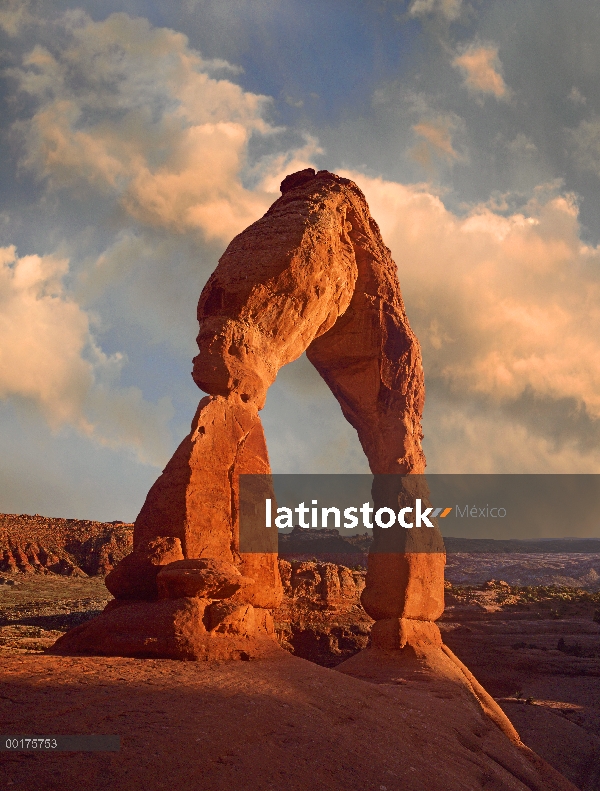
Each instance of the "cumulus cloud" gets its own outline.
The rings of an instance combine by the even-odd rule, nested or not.
[[[225,242],[264,213],[278,194],[279,182],[288,172],[309,166],[320,149],[315,137],[297,135],[298,145],[285,147],[267,118],[271,99],[244,90],[233,80],[240,69],[223,60],[207,60],[190,46],[185,35],[118,12],[97,23],[79,9],[49,19],[22,13],[16,4],[0,21],[15,36],[26,22],[45,34],[9,73],[29,100],[30,114],[13,123],[13,133],[22,146],[21,166],[33,172],[44,184],[55,208],[57,233],[66,235],[70,259],[40,255],[17,257],[13,246],[2,251],[2,294],[0,398],[35,406],[54,430],[69,426],[103,446],[132,449],[141,461],[162,465],[172,447],[168,424],[174,413],[168,397],[151,404],[138,388],[118,386],[126,355],[105,355],[95,339],[88,310],[93,305],[99,326],[117,327],[120,341],[126,343],[127,327],[137,323],[149,343],[169,342],[191,359],[196,331],[195,301]],[[268,154],[250,159],[247,148],[253,135],[262,139]],[[68,205],[75,201],[87,207],[69,228]],[[76,239],[68,239],[77,223],[90,222],[90,231],[76,227]],[[142,349],[149,360],[156,350]],[[73,291],[63,284],[68,273]],[[103,219],[95,223],[96,211]]]
[[[497,399],[514,398],[529,387],[543,396],[579,398],[594,417],[600,417],[600,353],[596,340],[600,331],[600,283],[594,276],[594,266],[600,263],[600,249],[583,245],[579,237],[578,209],[571,196],[557,196],[542,203],[533,198],[523,212],[506,217],[484,206],[477,206],[462,218],[447,210],[439,197],[422,188],[355,176],[358,183],[363,187],[386,240],[396,255],[402,282],[421,326],[420,336],[428,357],[431,374],[440,375],[462,391],[480,392]]]
[[[61,18],[59,44],[51,50],[37,44],[25,57],[22,67],[11,71],[22,89],[39,103],[33,118],[15,125],[26,143],[24,164],[55,189],[85,187],[116,199],[125,212],[141,223],[178,232],[198,231],[207,239],[228,240],[261,215],[274,198],[265,188],[247,189],[243,181],[251,135],[272,136],[278,131],[265,120],[270,99],[244,90],[225,76],[237,70],[223,60],[206,60],[190,46],[185,35],[166,28],[153,28],[147,20],[116,13],[97,23],[82,12],[70,12]]]
[[[225,243],[264,212],[276,197],[282,176],[311,164],[323,152],[314,136],[294,144],[269,122],[271,99],[243,89],[236,82],[237,69],[223,60],[205,60],[183,34],[119,13],[97,22],[79,10],[44,21],[46,31],[12,74],[27,97],[15,130],[23,144],[22,164],[47,184],[56,219],[55,238],[70,237],[71,268],[81,270],[73,294],[64,288],[68,264],[58,256],[24,256],[3,250],[2,299],[11,320],[1,324],[1,396],[34,403],[54,428],[68,425],[110,447],[133,447],[145,459],[164,460],[170,404],[148,404],[137,389],[116,386],[125,357],[104,355],[95,342],[86,308],[93,304],[126,348],[127,323],[136,324],[146,371],[153,364],[151,343],[172,336],[194,345],[194,301]],[[594,449],[582,450],[579,438],[560,440],[535,425],[541,405],[571,405],[595,425],[600,415],[598,337],[597,249],[582,245],[576,203],[567,195],[539,193],[522,211],[481,203],[463,217],[447,209],[432,189],[350,174],[363,188],[397,261],[410,318],[423,345],[429,391],[427,453],[448,471],[532,471],[537,463],[546,471],[600,469]],[[429,174],[467,160],[464,131],[469,128],[469,155],[476,168],[456,168],[456,199],[513,188],[488,163],[500,146],[522,165],[545,159],[544,131],[561,128],[540,116],[537,127],[527,118],[501,125],[502,104],[490,103],[485,115],[460,87],[448,60],[448,36],[442,36],[443,50],[412,84],[403,77],[391,90],[374,89],[374,107],[388,113],[386,124],[376,128],[382,116],[361,119],[355,154],[343,146],[339,128],[331,132],[329,149],[337,160],[367,162],[363,170],[391,173],[393,151],[406,150]],[[290,459],[291,427],[309,441],[290,467],[319,462],[331,469],[330,447],[349,464],[365,464],[348,437],[333,421],[342,419],[337,406],[325,409],[321,396],[303,392],[308,409],[290,405],[291,416],[272,423],[274,459]],[[510,45],[488,25],[487,32],[500,46],[469,34],[470,45],[453,51],[453,65],[480,104],[487,95],[504,101],[511,97],[497,52],[511,53]],[[600,140],[593,115],[571,133],[572,152],[579,166],[600,174]],[[461,14],[461,0],[411,0],[408,13],[414,18],[433,18],[433,35]],[[25,4],[12,3],[0,22],[11,35],[35,23]],[[102,206],[101,232],[75,262],[71,250],[84,236],[83,224],[97,220],[87,206]],[[395,112],[399,85],[420,90],[408,112]],[[593,91],[576,73],[560,88],[564,103],[569,86],[579,84],[594,107]],[[378,160],[363,155],[366,125],[372,128]],[[89,200],[75,222],[68,212],[80,195]],[[399,181],[412,179],[414,164],[393,172]],[[311,434],[306,428],[311,417],[328,415]],[[529,397],[528,415],[508,412]],[[570,93],[571,108],[583,106],[582,93]],[[556,176],[536,168],[533,183]],[[481,170],[499,183],[478,182]],[[535,64],[528,63],[527,74],[537,78]]]
[[[2,308],[0,312],[0,396],[5,397],[14,394],[30,398],[38,403],[49,421],[56,426],[67,421],[77,421],[81,413],[81,396],[89,386],[92,364],[82,358],[82,352],[87,342],[89,330],[87,317],[75,303],[65,298],[61,280],[68,270],[68,262],[57,257],[32,255],[17,259],[15,247],[0,248],[0,297]]]
[[[448,395],[463,402],[478,400],[490,409],[501,409],[528,394],[533,400],[568,401],[595,421],[600,420],[600,352],[597,341],[600,334],[600,280],[597,275],[600,249],[581,242],[577,205],[571,195],[546,196],[542,189],[522,211],[506,216],[485,205],[475,206],[465,217],[454,214],[425,186],[404,185],[347,173],[361,186],[396,260],[410,318],[422,345],[427,377],[440,382]],[[506,441],[496,433],[496,445]]]
[[[140,461],[161,465],[170,446],[170,436],[167,423],[173,415],[169,399],[153,404],[144,401],[138,388],[120,388],[112,385],[125,361],[123,355],[106,356],[93,340],[88,316],[64,289],[63,280],[68,270],[68,260],[54,255],[29,255],[18,258],[15,247],[0,248],[0,398],[20,400],[37,408],[55,431],[67,424],[99,443],[111,447],[133,449]]]
[[[498,55],[498,47],[492,44],[471,43],[466,47],[452,60],[452,65],[463,73],[465,85],[469,91],[475,94],[491,94],[497,99],[505,99],[509,98],[509,92],[501,73],[501,65]]]
[[[509,474],[522,473],[587,474],[600,472],[600,452],[596,448],[583,448],[575,437],[557,444],[555,437],[543,435],[515,418],[487,405],[472,403],[462,403],[452,399],[430,397],[426,405],[425,448],[429,471],[447,473]]]

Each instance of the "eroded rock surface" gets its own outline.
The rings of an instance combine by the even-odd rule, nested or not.
[[[327,667],[333,667],[367,647],[373,621],[364,611],[360,603],[360,597],[365,585],[365,572],[329,562],[289,561],[280,558],[279,565],[284,591],[284,599],[274,614],[276,632],[281,645],[296,655]]]
[[[108,574],[131,550],[132,542],[132,525],[119,522],[105,523],[83,520],[56,518],[24,514],[0,514],[0,572],[11,574],[23,573],[54,574],[83,577]]]

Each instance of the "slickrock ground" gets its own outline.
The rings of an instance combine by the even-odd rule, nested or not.
[[[336,791],[474,791],[546,791],[573,787],[512,745],[489,719],[476,710],[474,699],[456,686],[442,682],[396,679],[380,684],[365,682],[280,652],[277,657],[249,662],[189,662],[117,658],[28,656],[0,658],[0,716],[5,728],[18,733],[108,733],[121,735],[122,747],[119,753],[3,754],[1,787],[26,791],[60,791],[77,788],[146,791],[163,788],[201,791],[303,791],[307,788]]]
[[[447,608],[440,624],[445,641],[504,708],[526,744],[585,791],[596,791],[600,786],[600,626],[592,619],[600,617],[599,594],[577,594],[547,589],[519,589],[498,583],[477,589],[454,587],[447,588]],[[9,686],[0,681],[2,721],[17,725],[33,713],[41,698],[44,707],[81,710],[87,703],[74,692],[95,677],[94,685],[105,683],[104,691],[113,689],[113,681],[100,679],[103,673],[120,676],[122,686],[151,660],[63,659],[65,663],[39,653],[66,630],[103,609],[108,597],[102,577],[71,578],[52,575],[16,574],[2,577],[15,585],[0,584],[0,607],[3,619],[0,629],[0,676],[17,672]],[[358,604],[364,573],[327,564],[280,562],[286,597],[275,618],[281,643],[297,655],[331,668],[366,646],[371,621]],[[152,663],[152,668],[171,668],[159,677],[186,684],[190,667],[205,663],[181,663],[163,660]],[[66,756],[53,758],[64,766],[93,766],[98,772],[116,758],[108,756],[71,756],[67,765]],[[165,704],[150,717],[159,732],[175,722],[178,715]],[[33,689],[23,683],[22,672],[38,678],[30,709],[10,701],[20,700],[13,682],[29,697]],[[136,697],[123,706],[136,713],[153,710],[150,702],[141,705]],[[162,680],[151,686],[151,669],[139,689],[151,689],[158,694]],[[47,682],[53,677],[42,668],[54,668],[51,674],[60,673],[60,690]],[[16,766],[28,767],[41,758],[13,758]],[[117,723],[127,722],[120,709],[113,715]],[[503,786],[471,785],[463,788],[494,788]],[[60,724],[59,732],[67,732],[68,720]],[[212,760],[228,757],[226,749]],[[414,788],[428,789],[437,787],[417,784]],[[258,663],[235,663],[254,668]],[[372,723],[365,721],[365,735]],[[348,703],[348,716],[355,714]],[[226,771],[220,762],[216,770]],[[152,731],[148,723],[143,733]]]

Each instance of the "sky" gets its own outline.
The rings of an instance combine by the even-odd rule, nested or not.
[[[408,316],[422,346],[426,386],[424,446],[430,473],[600,473],[600,6],[592,0],[215,0],[110,0],[95,2],[0,0],[0,512],[133,522],[152,483],[186,434],[201,394],[191,379],[198,295],[228,243],[279,198],[279,183],[286,174],[310,166],[350,177],[361,187],[396,262]],[[280,371],[262,414],[274,473],[361,473],[369,470],[358,439],[316,371],[303,356]]]

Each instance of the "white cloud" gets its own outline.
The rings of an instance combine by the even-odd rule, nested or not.
[[[132,449],[143,462],[163,464],[172,442],[167,425],[174,412],[168,399],[149,404],[138,388],[118,386],[118,376],[127,358],[118,354],[107,357],[98,346],[90,327],[91,314],[83,308],[96,307],[98,326],[112,327],[123,341],[129,324],[139,325],[150,343],[167,341],[191,358],[196,331],[195,301],[224,244],[264,213],[278,195],[280,180],[291,171],[312,165],[312,157],[320,151],[317,141],[308,135],[296,148],[278,146],[277,130],[266,121],[271,99],[244,90],[229,78],[241,70],[222,60],[207,60],[190,47],[185,35],[118,12],[97,23],[81,11],[71,11],[53,19],[27,17],[28,22],[51,30],[56,44],[36,45],[10,73],[35,104],[31,117],[17,121],[13,128],[23,143],[22,164],[46,183],[58,222],[69,227],[64,204],[74,200],[84,202],[91,229],[65,243],[71,252],[74,292],[67,292],[62,282],[70,263],[52,256],[17,257],[13,247],[4,251],[3,293],[11,308],[3,313],[0,397],[35,405],[55,431],[68,425],[103,446]],[[248,144],[253,134],[273,141],[268,154],[257,161],[248,161]],[[18,285],[31,269],[32,284],[27,289]],[[85,239],[99,233],[89,249]],[[96,227],[95,211],[104,215]]]
[[[119,388],[112,385],[125,361],[122,355],[107,356],[98,348],[90,331],[88,316],[64,289],[63,280],[68,270],[68,261],[54,255],[17,257],[15,247],[0,248],[0,398],[21,400],[37,408],[55,431],[68,424],[102,445],[132,449],[142,462],[161,465],[170,447],[170,435],[167,424],[173,414],[170,402],[164,399],[155,405],[144,401],[138,388]]]
[[[200,231],[204,238],[226,241],[264,213],[275,196],[263,189],[248,190],[241,182],[247,163],[247,146],[252,135],[272,135],[277,131],[264,119],[271,99],[242,90],[240,86],[217,73],[237,70],[223,61],[207,61],[189,46],[185,35],[166,28],[153,28],[147,20],[116,13],[97,23],[80,11],[63,16],[61,33],[68,43],[52,52],[38,45],[27,55],[22,68],[11,70],[23,90],[38,100],[38,109],[30,120],[17,125],[24,135],[27,153],[23,163],[55,189],[85,186],[115,199],[131,217],[142,223],[176,232]]]
[[[596,274],[600,259],[600,249],[581,243],[577,206],[570,195],[532,198],[524,211],[506,217],[481,204],[464,217],[455,216],[426,186],[409,186],[366,177],[358,173],[347,173],[363,190],[397,263],[410,320],[422,344],[427,377],[440,380],[457,399],[484,399],[492,408],[511,403],[527,392],[540,399],[572,399],[594,420],[600,419],[600,280]],[[504,441],[497,432],[497,445]]]
[[[525,212],[506,217],[486,207],[475,207],[464,219],[447,210],[439,198],[424,189],[362,177],[355,173],[399,265],[401,281],[421,325],[419,337],[429,357],[430,374],[440,375],[459,388],[501,399],[517,397],[528,387],[543,395],[557,398],[570,397],[583,401],[591,414],[600,418],[600,351],[596,342],[600,329],[600,283],[593,276],[591,266],[600,262],[600,250],[581,244],[577,208],[570,196],[557,196],[541,204],[532,199]]]
[[[575,439],[571,441],[558,444],[552,437],[542,436],[513,418],[503,414],[497,410],[448,401],[434,402],[430,399],[425,408],[426,422],[424,447],[430,472],[454,473],[501,474],[550,474],[587,474],[600,472],[600,452],[596,450],[583,450]]]
[[[322,151],[316,138],[308,137],[294,149],[283,150],[282,136],[269,124],[270,99],[245,90],[234,82],[237,69],[223,61],[204,60],[183,34],[117,13],[98,23],[79,11],[46,22],[56,31],[55,42],[33,48],[14,75],[35,106],[32,116],[17,127],[25,146],[24,164],[54,189],[55,234],[68,236],[74,225],[65,206],[79,196],[103,207],[101,243],[82,252],[75,300],[62,286],[67,264],[49,256],[37,256],[33,290],[19,292],[11,277],[25,259],[12,258],[2,281],[15,318],[1,346],[12,361],[0,379],[2,397],[20,398],[36,404],[53,426],[72,425],[103,444],[138,448],[138,454],[158,460],[167,444],[168,403],[145,404],[138,389],[119,389],[115,383],[125,358],[107,357],[96,346],[84,308],[93,303],[122,341],[128,321],[144,328],[144,340],[182,339],[178,357],[195,332],[193,304],[224,243],[264,212],[277,196],[279,181],[289,172],[311,165]],[[538,197],[521,212],[480,204],[463,218],[447,210],[432,189],[370,179],[354,172],[396,257],[410,317],[423,345],[427,375],[455,399],[445,412],[432,410],[441,437],[434,453],[446,463],[455,452],[461,462],[510,471],[510,460],[527,469],[545,457],[548,471],[558,471],[563,463],[582,471],[596,459],[571,447],[560,456],[550,441],[501,411],[526,391],[547,400],[574,399],[593,418],[600,417],[600,361],[598,357],[598,287],[592,273],[599,251],[582,245],[576,207],[568,196]],[[399,82],[406,97],[415,96],[412,110],[395,113],[399,89],[374,91],[374,107],[389,105],[389,126],[373,127],[373,149],[386,157],[416,142],[409,154],[429,172],[466,160],[465,123],[450,107],[469,120],[469,152],[478,163],[475,116],[479,109],[457,85],[456,73],[435,61],[428,82]],[[496,44],[477,40],[452,54],[470,92],[477,97],[510,98]],[[592,118],[573,131],[574,151],[580,165],[600,174],[596,121]],[[412,0],[409,15],[452,21],[461,15],[461,0]],[[505,150],[537,160],[534,142],[517,129],[533,129],[525,118],[503,132]],[[32,18],[0,13],[0,22],[16,32]],[[260,151],[270,150],[258,162],[249,160],[249,140],[261,137]],[[332,148],[342,137],[337,128],[330,136],[332,153],[351,161],[348,147]],[[380,123],[369,116],[360,127],[358,161],[363,162],[365,124]],[[486,145],[495,138],[494,116],[485,116]],[[469,412],[467,400],[489,405],[489,413]],[[581,84],[591,98],[587,84],[573,74],[566,85]],[[29,338],[28,327],[46,326],[52,327]],[[544,136],[534,128],[533,138],[543,149]],[[469,194],[490,194],[486,186]],[[476,445],[485,436],[486,453]],[[570,101],[583,104],[572,90]],[[25,326],[18,341],[17,326]]]
[[[51,425],[57,426],[67,421],[76,422],[80,419],[83,397],[90,384],[92,373],[92,364],[81,357],[88,339],[88,320],[77,304],[65,298],[61,280],[68,270],[68,261],[56,257],[32,255],[18,259],[14,247],[0,248],[0,297],[2,308],[0,312],[0,396],[18,395],[37,401]]]
[[[505,99],[509,98],[509,92],[501,73],[501,65],[498,55],[498,47],[492,44],[486,44],[472,43],[463,49],[461,53],[453,59],[452,65],[461,70],[464,76],[464,83],[468,90],[476,94],[491,94],[497,99]]]

